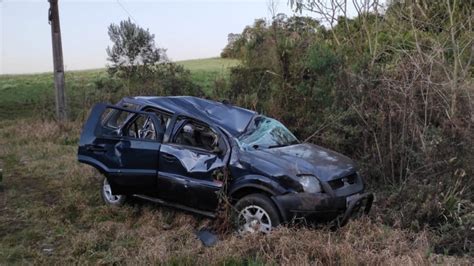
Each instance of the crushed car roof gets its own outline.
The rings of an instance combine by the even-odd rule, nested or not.
[[[210,100],[189,96],[176,96],[150,97],[138,96],[133,98],[141,102],[145,105],[159,108],[173,113],[187,116],[199,119],[207,123],[213,123],[224,129],[230,134],[236,137],[243,133],[247,126],[250,122],[256,112],[246,109]]]

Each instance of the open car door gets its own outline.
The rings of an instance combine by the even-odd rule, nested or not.
[[[163,137],[163,131],[155,114],[146,112],[136,111],[105,104],[97,104],[93,108],[83,129],[79,143],[78,156],[79,161],[93,166],[98,169],[106,176],[114,194],[146,194],[155,193],[157,186],[157,174],[160,148]]]

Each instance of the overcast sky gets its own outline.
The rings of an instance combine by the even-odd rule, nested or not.
[[[145,0],[103,0],[99,1],[85,0],[59,0],[65,70],[101,68],[106,64],[106,47],[111,44],[107,34],[107,28],[110,23],[117,23],[132,16],[141,27],[148,28],[154,34],[157,45],[166,49],[170,59],[179,60],[213,57],[219,56],[222,49],[226,44],[228,32],[240,33],[246,25],[252,24],[256,18],[271,18],[267,5],[268,0],[225,0],[217,1],[189,0],[185,1]],[[47,0],[0,0],[0,74],[11,73],[27,73],[52,71],[52,55],[50,27],[47,20],[47,16],[49,5]],[[278,12],[292,14],[286,0],[279,0]]]

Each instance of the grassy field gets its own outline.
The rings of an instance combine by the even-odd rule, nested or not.
[[[54,98],[54,87],[52,73],[43,73],[39,74],[13,75],[0,75],[0,119],[5,119],[17,117],[26,117],[33,113],[50,113],[55,108],[50,104]],[[176,62],[190,70],[193,80],[207,92],[213,84],[214,80],[227,77],[229,68],[238,64],[238,60],[215,58],[209,58],[207,59],[191,60]],[[65,73],[66,85],[66,92],[69,102],[73,105],[89,94],[98,93],[94,91],[94,81],[107,75],[105,69],[97,69],[95,70],[71,71]]]
[[[202,59],[181,61],[177,63],[182,65],[186,68],[190,70],[194,81],[203,88],[204,92],[208,92],[216,79],[225,78],[228,76],[228,71],[230,67],[237,66],[239,63],[239,61],[234,59],[209,58],[207,59]]]
[[[0,119],[9,119],[19,117],[27,117],[34,113],[50,113],[55,107],[50,105],[54,100],[54,86],[52,73],[42,73],[40,74],[14,75],[4,75],[0,76]],[[66,84],[66,90],[68,101],[74,103],[79,96],[90,92],[93,81],[101,76],[106,75],[105,70],[89,70],[85,71],[65,72]]]
[[[239,65],[239,61],[235,59],[211,58],[207,58],[205,59],[196,59],[192,60],[178,61],[177,63],[182,65],[189,70],[194,73],[205,72],[206,74],[213,73],[227,73],[227,70],[231,67]]]
[[[78,163],[76,159],[77,143],[83,118],[79,115],[77,121],[59,125],[41,114],[53,111],[53,107],[44,100],[53,98],[52,74],[26,75],[0,76],[0,167],[4,172],[0,187],[0,264],[63,264],[67,263],[88,264],[120,263],[127,264],[224,264],[228,265],[287,264],[295,265],[308,264],[347,265],[359,264],[380,265],[470,264],[471,258],[452,257],[433,254],[430,242],[432,235],[427,229],[417,234],[384,225],[380,222],[376,207],[369,218],[352,222],[343,229],[333,232],[326,229],[280,228],[268,236],[253,236],[221,235],[217,246],[205,248],[195,236],[195,231],[213,222],[208,219],[137,200],[133,201],[123,208],[110,208],[102,205],[99,193],[99,184],[102,177],[92,168]],[[216,59],[186,61],[181,63],[191,70],[196,80],[209,85],[218,75],[226,75],[227,67],[238,62]],[[71,100],[78,100],[91,91],[91,80],[105,74],[103,70],[67,72],[68,94]]]

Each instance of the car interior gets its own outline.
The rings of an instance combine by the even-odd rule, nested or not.
[[[155,140],[156,140],[156,132],[154,124],[149,116],[143,115],[138,115],[136,119],[132,120],[134,121],[128,125],[128,129],[124,131],[126,135],[127,136],[140,139]]]
[[[176,126],[174,130],[174,140],[170,142],[182,145],[213,151],[219,146],[217,134],[207,125],[183,118],[179,118],[176,123]],[[129,123],[124,127],[122,132],[126,136],[139,139],[153,140],[157,140],[156,128],[150,116],[139,114]],[[130,112],[108,109],[103,115],[103,122],[105,126],[116,129],[121,128],[131,114]],[[162,132],[166,132],[166,129],[171,125],[171,115],[163,112],[159,110],[150,108],[145,110],[147,112],[153,112],[158,118]]]
[[[203,149],[211,151],[217,146],[218,139],[217,134],[208,127],[204,125],[196,123],[192,121],[181,121],[182,125],[180,129],[176,135],[174,143]]]

